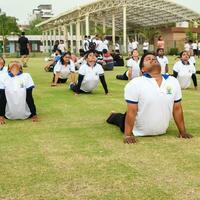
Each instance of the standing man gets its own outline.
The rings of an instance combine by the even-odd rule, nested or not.
[[[108,123],[113,124],[119,126],[121,130],[124,134],[124,143],[128,143],[128,144],[137,142],[135,136],[149,136],[160,135],[164,134],[169,126],[172,114],[173,116],[179,132],[178,135],[181,138],[191,138],[192,136],[186,131],[181,103],[182,95],[180,86],[178,82],[174,77],[167,75],[161,75],[161,69],[160,64],[154,55],[150,53],[143,55],[140,62],[140,68],[143,74],[143,76],[136,78],[132,80],[126,85],[125,90],[125,99],[127,103],[127,111],[125,114],[117,113],[112,113],[107,120]]]
[[[20,37],[18,41],[19,45],[21,59],[22,65],[23,67],[27,67],[27,63],[29,58],[30,46],[29,41],[27,37],[25,37],[25,32],[22,32]]]

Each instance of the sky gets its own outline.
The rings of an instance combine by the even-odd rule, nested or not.
[[[77,6],[95,1],[93,0],[0,0],[0,7],[2,11],[6,12],[6,14],[10,16],[14,16],[19,19],[18,23],[22,24],[26,24],[28,21],[28,17],[32,12],[32,10],[41,4],[52,4],[53,10],[53,14],[54,12],[55,16],[61,13],[71,9]],[[185,6],[191,9],[192,9],[200,14],[200,0],[170,0]]]

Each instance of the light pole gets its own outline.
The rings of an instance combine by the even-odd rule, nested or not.
[[[3,49],[3,53],[2,51],[3,55],[4,58],[5,55],[5,36],[4,27],[5,29],[4,24],[4,16],[7,14],[5,12],[1,12],[0,10],[1,23],[2,35]]]

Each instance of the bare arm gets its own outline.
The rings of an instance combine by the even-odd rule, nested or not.
[[[134,126],[137,113],[138,107],[138,105],[136,104],[129,104],[128,102],[128,110],[126,114],[125,122],[124,143],[136,143],[136,140],[132,132]]]
[[[76,76],[74,72],[71,72],[70,74],[70,78],[71,82],[75,83],[76,81]]]
[[[132,69],[130,67],[128,70],[128,80],[131,80],[132,78]]]
[[[60,75],[60,72],[56,72],[54,79],[54,83],[53,81],[52,86],[56,86]]]
[[[169,69],[168,65],[167,63],[165,69],[166,73],[168,73]]]
[[[179,131],[179,137],[184,138],[192,138],[192,135],[188,134],[186,130],[185,125],[183,113],[181,102],[176,102],[178,103],[174,103],[173,112],[173,116],[177,127]]]

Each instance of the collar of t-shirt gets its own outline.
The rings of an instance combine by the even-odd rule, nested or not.
[[[1,69],[0,67],[0,71],[3,71],[4,67],[4,65]]]
[[[87,62],[88,67],[90,67],[94,68],[96,66],[97,62],[93,65],[91,65]]]
[[[9,72],[8,71],[8,75],[11,77],[15,77],[13,73]],[[22,74],[21,70],[20,72],[17,72],[19,73],[15,76],[18,76]]]
[[[152,77],[149,73],[145,72],[144,74],[143,72],[143,76],[147,78],[152,78]],[[168,79],[170,75],[166,74],[162,74],[162,76],[166,81]]]
[[[190,64],[188,60],[186,64],[182,59],[181,61],[183,65],[190,65]]]
[[[132,60],[136,62],[137,62],[139,61],[139,57],[138,56],[138,61],[135,60],[133,56],[132,59]]]

